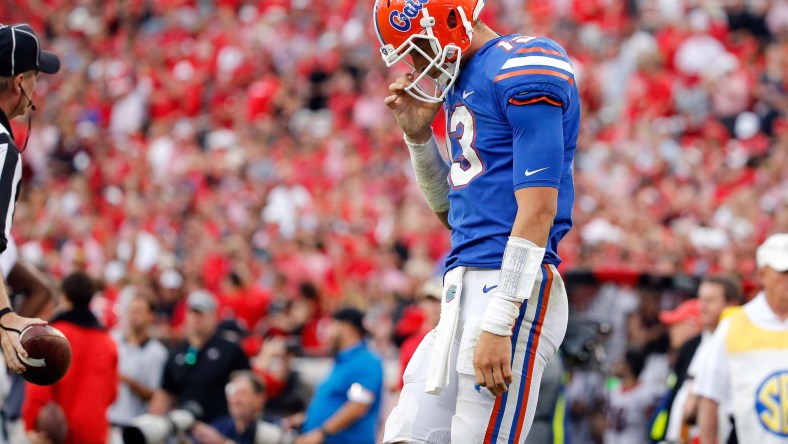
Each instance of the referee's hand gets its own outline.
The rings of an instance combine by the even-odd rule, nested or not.
[[[7,366],[18,374],[24,372],[26,368],[19,357],[27,358],[28,354],[22,346],[20,339],[21,332],[27,327],[37,325],[46,325],[47,322],[38,318],[28,318],[20,316],[12,311],[4,315],[0,321],[0,341]]]

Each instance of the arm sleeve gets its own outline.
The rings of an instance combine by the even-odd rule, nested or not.
[[[725,342],[729,326],[728,321],[723,321],[719,326],[712,337],[708,349],[704,351],[704,361],[698,370],[698,374],[693,385],[693,391],[696,395],[711,399],[721,404],[727,402],[730,398],[730,372],[726,357]]]
[[[563,129],[563,112],[562,107],[543,101],[538,101],[526,104],[508,104],[506,108],[506,114],[513,133],[513,189],[516,190],[527,187],[549,187],[558,188],[562,176],[564,152]],[[522,97],[532,96],[535,94],[527,94]]]

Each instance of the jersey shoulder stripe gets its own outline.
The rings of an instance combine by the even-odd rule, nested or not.
[[[501,69],[503,70],[511,68],[530,66],[536,66],[559,69],[560,70],[573,75],[573,70],[570,63],[561,59],[549,56],[544,56],[530,55],[522,57],[511,58],[505,62]]]
[[[498,69],[492,76],[495,87],[504,103],[514,104],[510,99],[514,98],[518,104],[526,103],[537,96],[539,92],[544,92],[552,102],[567,105],[572,97],[572,91],[575,87],[574,69],[566,53],[560,45],[549,39],[542,37],[526,37],[517,36],[502,41],[498,43],[499,50],[505,53],[497,65]],[[526,92],[530,94],[528,98],[520,96]]]
[[[502,45],[509,55],[501,66],[499,74],[494,78],[495,82],[522,75],[534,74],[543,75],[551,75],[567,81],[570,85],[574,85],[574,70],[565,53],[558,45],[544,38],[516,38],[507,42],[508,47]]]
[[[497,82],[515,77],[529,75],[533,76],[533,78],[528,80],[537,80],[538,75],[551,76],[556,77],[565,81],[574,86],[574,81],[573,77],[553,70],[545,69],[523,69],[521,70],[511,71],[504,74],[501,74],[495,77],[494,82]]]

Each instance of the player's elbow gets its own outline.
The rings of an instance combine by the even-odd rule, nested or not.
[[[557,195],[558,190],[550,187],[526,187],[515,191],[515,197],[517,202],[518,210],[517,218],[521,220],[530,226],[551,226],[556,215],[558,202]]]
[[[520,206],[518,210],[526,224],[533,226],[550,226],[552,224],[557,212],[557,203],[554,201],[547,200],[545,201],[540,201],[525,205]]]

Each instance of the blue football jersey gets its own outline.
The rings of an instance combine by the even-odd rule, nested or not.
[[[556,266],[561,262],[557,252],[558,243],[571,228],[574,191],[572,167],[580,123],[579,98],[570,61],[564,49],[551,39],[509,35],[490,41],[474,54],[463,68],[457,81],[447,95],[444,105],[452,162],[449,179],[451,185],[449,218],[452,249],[446,260],[447,270],[459,265],[484,268],[500,268],[506,243],[511,233],[517,210],[514,191],[526,187],[553,187],[558,189],[557,212],[549,235],[544,262]]]

